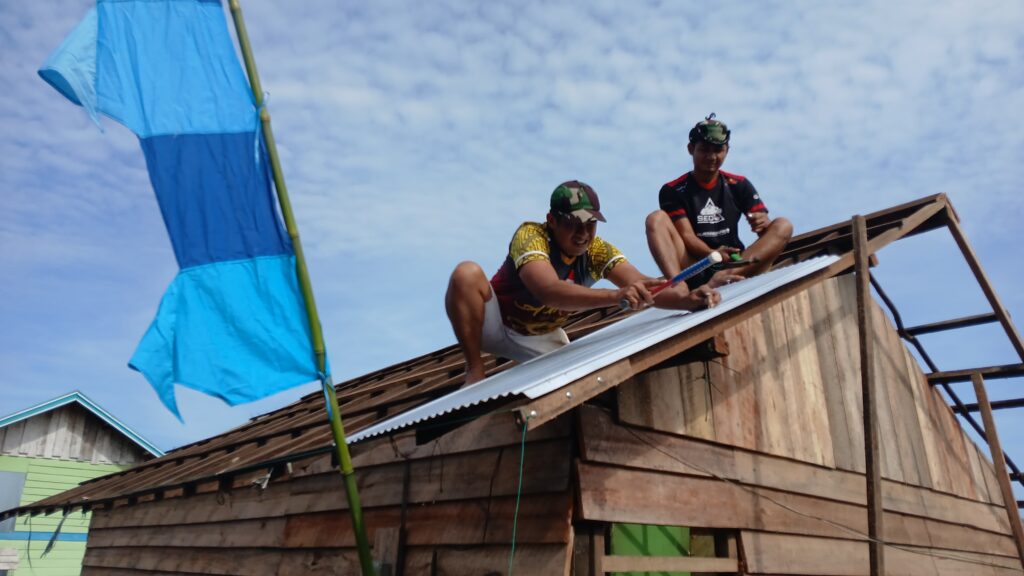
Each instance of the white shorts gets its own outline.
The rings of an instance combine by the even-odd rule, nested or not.
[[[569,343],[569,339],[563,329],[558,328],[549,333],[541,335],[523,335],[509,328],[503,323],[498,299],[492,289],[489,300],[485,304],[485,310],[482,334],[482,350],[495,355],[523,362],[559,348]]]

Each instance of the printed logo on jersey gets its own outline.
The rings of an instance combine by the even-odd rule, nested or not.
[[[722,214],[722,209],[716,206],[710,197],[705,205],[701,210],[697,217],[697,224],[716,224],[725,220]]]

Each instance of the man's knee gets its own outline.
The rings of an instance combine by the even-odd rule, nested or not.
[[[488,283],[485,273],[477,263],[470,261],[465,261],[458,264],[452,273],[449,284],[448,294],[464,294],[468,292],[480,292],[484,286]]]
[[[787,241],[792,237],[793,231],[793,225],[787,218],[779,217],[773,220],[769,228],[770,232],[786,241]]]
[[[671,227],[671,221],[666,212],[662,210],[656,210],[648,215],[646,219],[646,230],[648,234],[667,227]]]

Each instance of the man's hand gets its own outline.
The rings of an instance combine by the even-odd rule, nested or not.
[[[715,273],[706,285],[710,288],[715,289],[725,285],[741,281],[746,278],[727,269],[725,270],[721,270]]]
[[[686,309],[692,310],[696,310],[704,308],[712,308],[721,301],[721,296],[718,291],[705,284],[691,291],[685,299],[690,306]]]
[[[722,246],[714,250],[719,252],[723,256],[723,261],[727,262],[731,260],[731,254],[741,254],[741,250],[738,248],[727,246]]]
[[[771,223],[771,220],[766,212],[752,212],[745,215],[751,227],[752,232],[759,235],[765,231]]]
[[[655,287],[663,282],[655,278],[643,278],[645,279],[636,280],[622,287],[617,291],[616,296],[617,300],[621,303],[628,303],[628,307],[633,310],[638,310],[642,308],[646,305],[654,305],[654,300],[650,293],[650,289]]]

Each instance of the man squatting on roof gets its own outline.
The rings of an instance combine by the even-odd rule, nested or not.
[[[559,184],[552,194],[545,223],[525,222],[516,231],[510,243],[508,254],[502,266],[489,282],[479,264],[467,261],[459,264],[452,273],[445,300],[448,315],[467,362],[466,384],[485,378],[481,350],[521,362],[568,344],[568,337],[562,328],[573,311],[616,305],[625,300],[633,310],[649,305],[665,308],[691,310],[718,304],[721,295],[711,286],[701,286],[691,292],[684,284],[663,291],[653,298],[648,290],[662,281],[642,274],[612,245],[596,235],[597,221],[605,222],[597,194],[589,185],[575,180]],[[618,289],[591,288],[593,284],[605,277]],[[715,281],[723,283],[738,277],[724,275]]]
[[[659,196],[660,209],[650,214],[646,221],[646,231],[650,250],[662,273],[668,278],[717,249],[727,262],[731,254],[738,253],[746,260],[758,260],[746,266],[729,270],[728,273],[749,277],[766,271],[788,243],[793,231],[791,223],[783,217],[771,219],[755,188],[745,177],[719,170],[729,151],[730,132],[725,124],[715,119],[713,113],[690,129],[687,149],[693,160],[693,170],[662,186]],[[741,215],[745,215],[751,230],[760,237],[747,249],[740,240],[737,227]],[[710,270],[694,279],[690,286],[707,282],[714,274],[725,276],[725,270],[716,273]]]

